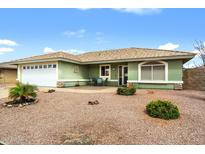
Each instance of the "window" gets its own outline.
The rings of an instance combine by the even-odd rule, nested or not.
[[[56,68],[56,64],[53,64],[53,68]]]
[[[35,69],[38,69],[38,65],[35,65]]]
[[[141,80],[154,81],[152,80],[157,81],[161,81],[166,80],[166,67],[165,63],[159,62],[149,62],[151,63],[146,63],[142,64],[140,70],[141,68]]]
[[[100,76],[103,77],[109,77],[110,75],[110,66],[108,65],[104,65],[100,66]]]
[[[34,66],[31,66],[31,69],[34,69]]]
[[[47,67],[47,65],[43,65],[43,68],[46,69]]]
[[[74,67],[74,73],[79,73],[79,67],[80,66],[76,65]]]
[[[42,69],[42,65],[39,65],[39,69]]]
[[[144,80],[152,80],[152,67],[150,66],[142,66],[141,69],[141,79]]]
[[[50,64],[49,63],[48,68],[52,68],[52,65]]]
[[[26,68],[26,66],[23,66],[24,71]]]
[[[27,66],[27,69],[30,69],[30,66]]]

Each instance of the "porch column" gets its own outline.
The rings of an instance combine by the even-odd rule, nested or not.
[[[17,65],[17,77],[16,81],[19,81],[20,83],[21,79],[21,66],[19,65]]]

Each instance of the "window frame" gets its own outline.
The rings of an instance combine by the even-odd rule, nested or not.
[[[168,81],[168,63],[164,61],[147,61],[139,63],[138,68],[138,80],[141,81],[148,82],[152,81],[150,82],[155,82]],[[165,66],[165,80],[153,80],[153,71],[153,66]],[[142,67],[144,66],[151,66],[151,71],[152,71],[151,75],[152,74],[151,78],[152,78],[151,80],[143,80],[141,79],[142,75]],[[146,65],[146,63],[150,63],[151,62],[156,62],[161,64],[148,64]]]
[[[52,68],[57,68],[57,64],[52,64]]]
[[[47,64],[43,64],[43,69],[48,69],[48,65]]]
[[[104,79],[108,78],[110,81],[111,73],[111,65],[110,64],[106,64],[104,65],[99,65],[99,77]],[[103,67],[107,67],[105,66],[109,66],[109,70],[107,71],[109,71],[109,75],[107,76],[102,76],[101,73],[102,73],[101,68]]]

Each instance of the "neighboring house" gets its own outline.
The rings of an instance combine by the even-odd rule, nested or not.
[[[12,84],[16,82],[17,76],[17,66],[13,65],[10,65],[5,63],[1,63],[0,66],[0,84]]]
[[[36,56],[31,57],[17,60],[10,63],[18,65],[18,80],[22,82],[27,83],[35,84],[39,86],[47,86],[56,87],[58,83],[63,83],[66,87],[73,86],[77,83],[81,85],[86,85],[93,78],[97,78],[99,77],[104,79],[108,78],[108,85],[115,86],[127,85],[127,83],[132,84],[138,88],[150,88],[169,89],[173,89],[180,88],[183,82],[182,79],[182,68],[183,64],[193,58],[195,55],[194,53],[186,52],[163,50],[156,49],[136,48],[127,48],[123,49],[119,49],[102,51],[83,53],[85,54],[74,55],[67,53],[63,52],[59,52]]]

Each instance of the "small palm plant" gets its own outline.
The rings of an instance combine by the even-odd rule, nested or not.
[[[16,86],[12,88],[10,88],[9,93],[9,98],[13,99],[13,101],[21,103],[25,103],[30,99],[35,99],[37,95],[37,90],[38,90],[36,86],[28,84],[24,84],[19,82],[15,84],[17,85]]]

